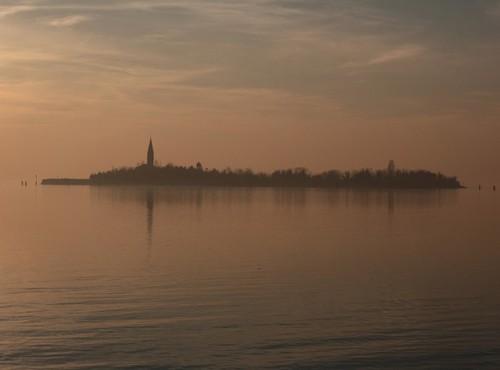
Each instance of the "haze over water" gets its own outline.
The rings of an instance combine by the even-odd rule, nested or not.
[[[497,194],[490,190],[412,191],[371,191],[192,188],[158,187],[25,187],[2,183],[0,197],[0,369],[77,369],[248,368],[493,369],[500,369],[500,234],[497,229],[500,203]]]

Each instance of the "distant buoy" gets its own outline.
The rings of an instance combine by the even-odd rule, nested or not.
[[[493,185],[493,191],[496,191],[496,187],[497,186]]]
[[[479,192],[481,189],[481,185],[479,185],[478,188]]]

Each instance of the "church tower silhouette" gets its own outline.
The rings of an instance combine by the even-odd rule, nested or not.
[[[147,164],[149,167],[153,167],[154,165],[154,152],[153,147],[152,140],[150,137],[150,140],[147,153]]]

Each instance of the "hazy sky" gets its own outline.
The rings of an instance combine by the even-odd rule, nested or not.
[[[260,170],[304,166],[316,171],[333,168],[385,167],[390,158],[402,167],[438,170],[458,176],[468,184],[500,182],[500,1],[464,0],[365,0],[30,0],[0,0],[0,178],[66,176],[86,176],[92,171],[144,161],[149,136],[153,137],[158,160],[186,165],[200,161],[207,167],[250,167]]]

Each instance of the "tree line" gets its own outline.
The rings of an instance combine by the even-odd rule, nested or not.
[[[204,168],[199,162],[196,166],[178,166],[170,164],[163,166],[154,166],[140,165],[136,167],[125,167],[92,174],[89,179],[90,184],[103,185],[109,184],[164,185],[243,186],[282,187],[318,187],[359,188],[460,188],[461,184],[456,177],[451,177],[425,170],[412,170],[396,169],[392,160],[386,169],[375,170],[369,169],[363,169],[352,171],[331,170],[315,174],[302,167],[290,169],[277,170],[271,173],[256,173],[249,169],[241,169],[233,170],[229,168],[222,170]]]

